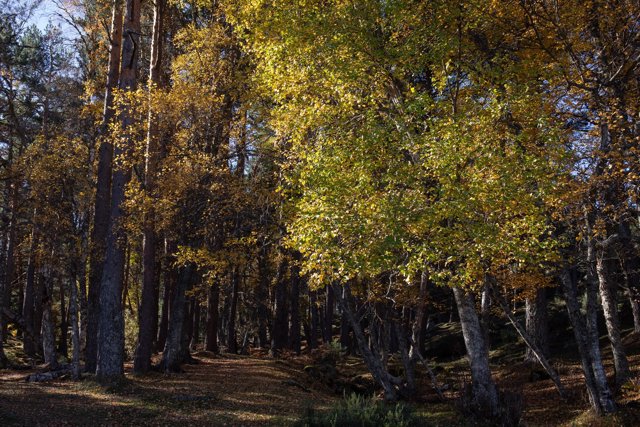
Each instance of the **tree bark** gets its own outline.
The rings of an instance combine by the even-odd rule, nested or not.
[[[167,239],[165,239],[165,261],[163,285],[163,300],[160,323],[158,329],[158,337],[156,347],[157,351],[163,351],[166,343],[171,304],[172,299],[177,280],[176,272],[176,268],[173,267],[174,255],[177,249],[176,245]]]
[[[289,348],[297,354],[295,355],[299,355],[301,351],[301,328],[299,302],[300,296],[300,269],[299,265],[300,257],[297,253],[290,270],[291,278],[290,309],[290,321]]]
[[[561,274],[561,278],[568,314],[573,328],[574,334],[579,351],[589,399],[593,410],[599,415],[616,412],[616,405],[606,380],[599,353],[599,346],[596,332],[594,341],[594,334],[590,333],[589,329],[596,325],[586,323],[580,309],[577,291],[577,280],[575,270],[564,268]],[[594,309],[593,302],[588,302],[588,310]],[[594,294],[592,291],[589,299],[593,299]]]
[[[546,355],[535,336],[532,336],[527,327],[523,328],[511,311],[511,310],[506,300],[499,294],[497,294],[497,298],[503,311],[518,333],[525,342],[528,351],[532,354],[535,359],[535,362],[540,363],[554,383],[561,397],[566,397],[566,394],[561,382],[560,378],[549,362]],[[532,332],[537,332],[537,329]],[[538,289],[539,291],[544,289]],[[544,307],[546,310],[546,305]]]
[[[182,348],[182,339],[185,327],[186,309],[186,292],[188,291],[194,267],[190,264],[180,269],[179,277],[171,304],[171,309],[167,337],[161,363],[161,367],[164,372],[180,372],[180,366],[183,362],[184,352]]]
[[[236,354],[238,350],[236,326],[236,321],[238,297],[240,281],[240,276],[239,267],[233,267],[232,275],[231,300],[230,299],[229,315],[227,327],[227,351],[230,353]]]
[[[604,316],[613,355],[615,370],[616,385],[621,386],[630,378],[631,374],[620,332],[615,291],[612,284],[609,279],[604,251],[601,251],[596,257],[596,271],[598,279],[599,289]]]
[[[36,251],[38,244],[35,228],[32,232],[27,269],[26,281],[23,300],[22,315],[24,321],[23,348],[26,355],[31,358],[35,357],[37,350],[37,344],[34,339],[35,337],[34,329],[36,292],[35,285]]]
[[[370,347],[366,339],[361,326],[354,316],[350,301],[351,297],[349,292],[348,285],[345,285],[346,291],[343,297],[340,287],[334,284],[332,287],[342,310],[352,329],[362,356],[372,376],[377,383],[381,385],[384,391],[385,399],[389,401],[395,401],[398,397],[398,391],[394,385],[394,379],[386,369],[379,354],[377,352],[374,347]]]
[[[313,349],[317,348],[318,343],[319,317],[319,312],[317,304],[317,291],[309,289],[309,309],[310,323],[309,340],[307,344],[309,349]]]
[[[150,203],[144,215],[143,234],[143,277],[141,301],[139,312],[139,327],[138,342],[134,359],[134,372],[139,374],[147,372],[151,366],[151,357],[155,335],[154,326],[157,322],[157,306],[154,304],[157,284],[156,263],[157,242],[154,204]],[[157,115],[153,110],[151,100],[153,92],[160,83],[160,77],[162,54],[162,48],[164,0],[156,0],[154,4],[154,14],[149,81],[150,101],[147,142],[145,160],[145,174],[144,183],[146,192],[153,200],[156,184],[156,176],[159,160],[158,128]]]
[[[547,304],[546,291],[544,288],[536,289],[535,298],[526,298],[525,317],[525,330],[543,357],[548,358],[549,354],[548,324],[547,317]],[[538,361],[534,350],[528,345],[525,354],[525,361],[537,363]]]
[[[97,367],[98,329],[100,305],[100,289],[102,277],[107,235],[109,227],[109,218],[111,199],[111,181],[113,154],[113,146],[109,138],[103,137],[98,152],[98,165],[93,224],[89,257],[89,284],[87,307],[87,321],[85,357],[85,371],[90,372],[95,372]],[[122,9],[122,0],[113,0],[111,28],[110,33],[110,50],[101,132],[104,136],[108,125],[114,116],[113,103],[113,90],[117,87],[120,71],[120,60],[122,37],[123,16]]]
[[[44,288],[45,292],[42,303],[43,307],[42,334],[44,360],[51,370],[55,370],[58,366],[57,357],[55,346],[55,338],[54,323],[52,311],[53,287],[53,278],[49,276],[46,280],[46,283]]]
[[[260,252],[258,261],[259,277],[256,291],[256,295],[258,331],[258,343],[261,348],[268,348],[270,344],[267,336],[268,314],[268,307],[266,303],[268,297],[269,279],[267,252],[266,246],[263,242]]]
[[[64,281],[60,279],[59,283],[60,305],[60,334],[58,344],[58,352],[63,358],[68,359],[68,320],[65,299]]]
[[[200,341],[200,313],[201,309],[199,301],[194,296],[193,301],[193,314],[192,319],[193,317],[192,326],[191,341],[189,347],[194,351],[195,351]]]
[[[98,356],[96,375],[101,382],[117,381],[124,376],[124,324],[121,295],[124,275],[126,236],[121,224],[124,217],[123,205],[125,200],[125,190],[131,176],[131,168],[122,166],[114,169],[112,174],[111,207],[103,273],[100,288],[100,309],[98,335]],[[119,88],[124,91],[134,91],[137,83],[136,76],[139,51],[140,25],[140,0],[127,0],[126,17],[123,27],[122,53]],[[133,123],[133,118],[125,109],[120,116],[124,133]],[[126,156],[132,147],[119,145],[114,148],[114,157]]]
[[[78,320],[78,295],[76,283],[76,273],[74,273],[71,278],[70,286],[71,288],[69,306],[70,304],[70,313],[72,329],[72,345],[73,349],[72,358],[72,376],[74,380],[80,380],[80,332]]]
[[[287,345],[288,331],[288,327],[287,292],[287,284],[286,280],[287,262],[285,258],[281,263],[276,280],[275,294],[274,315],[272,333],[271,353],[276,353],[282,350]]]
[[[219,308],[219,286],[217,282],[209,287],[207,306],[207,322],[205,344],[205,349],[212,352],[219,353],[218,338]]]
[[[323,336],[324,342],[329,343],[332,341],[333,332],[332,328],[333,324],[333,318],[335,307],[335,297],[333,289],[330,285],[326,290],[326,300],[324,318],[325,320],[324,325]]]
[[[497,389],[491,375],[489,363],[489,351],[476,309],[473,295],[455,286],[453,291],[457,306],[468,358],[470,364],[472,381],[472,403],[475,409],[492,417],[498,414],[498,406],[499,406]]]
[[[419,292],[418,295],[418,300],[416,306],[416,314],[412,329],[412,344],[410,348],[409,354],[412,359],[413,360],[417,359],[419,354],[421,354],[422,331],[424,328],[427,291],[428,280],[427,275],[424,271],[421,275]]]

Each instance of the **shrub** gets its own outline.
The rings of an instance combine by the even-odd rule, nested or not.
[[[327,412],[317,413],[309,409],[305,415],[296,425],[307,427],[334,427],[339,426],[352,427],[411,427],[420,425],[418,419],[409,407],[401,403],[393,405],[388,405],[374,401],[370,398],[363,397],[355,394],[351,394],[343,399],[341,402],[329,409]]]

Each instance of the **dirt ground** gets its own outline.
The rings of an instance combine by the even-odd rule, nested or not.
[[[38,383],[28,383],[23,380],[30,371],[0,371],[0,426],[19,425],[31,426],[40,425],[186,425],[255,426],[268,424],[285,425],[295,421],[310,405],[320,410],[337,397],[322,391],[302,389],[305,374],[275,360],[240,356],[213,357],[203,354],[198,354],[199,364],[184,366],[184,374],[166,375],[154,373],[141,377],[136,377],[127,372],[127,382],[115,388],[105,389],[90,379],[75,383],[67,379]]]
[[[199,363],[184,366],[185,373],[168,375],[153,373],[140,377],[131,375],[129,364],[125,383],[108,390],[97,384],[90,376],[77,383],[66,378],[40,383],[26,383],[24,378],[33,371],[0,370],[0,426],[131,425],[189,425],[240,426],[291,425],[309,409],[322,410],[339,401],[341,396],[305,372],[303,366],[313,363],[309,356],[274,359],[262,354],[247,356],[226,355],[218,356],[202,352],[194,354]],[[522,420],[524,426],[617,426],[621,425],[640,426],[640,380],[636,379],[618,391],[617,399],[623,409],[615,417],[599,418],[590,413],[579,363],[569,358],[554,361],[567,391],[568,398],[561,400],[550,380],[531,379],[531,370],[519,361],[521,356],[512,359],[502,354],[492,354],[492,368],[500,390],[522,395],[521,405],[524,409]],[[420,376],[419,395],[413,405],[426,426],[476,425],[474,420],[462,418],[456,411],[455,401],[469,376],[466,361],[461,359],[439,364],[438,381],[446,390],[447,403],[439,402],[424,374]],[[367,376],[364,365],[357,358],[345,358],[338,365],[338,371],[347,377]],[[629,359],[634,373],[638,376],[640,338],[627,337],[631,349]],[[608,374],[613,374],[610,358],[604,346]]]

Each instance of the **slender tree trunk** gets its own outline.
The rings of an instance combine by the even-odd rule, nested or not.
[[[82,355],[86,348],[87,336],[88,310],[87,303],[87,266],[89,243],[88,232],[86,229],[83,233],[81,248],[81,253],[77,262],[76,270],[78,273],[78,294],[79,314],[80,342],[79,347]]]
[[[200,341],[200,313],[201,309],[200,304],[194,296],[193,305],[194,303],[193,314],[193,318],[191,342],[189,347],[194,351],[195,351]]]
[[[307,344],[308,348],[311,349],[317,348],[318,342],[319,318],[319,312],[317,304],[317,291],[309,289],[309,310],[310,322],[309,341]]]
[[[111,182],[113,151],[113,146],[109,138],[103,137],[98,152],[98,165],[93,224],[89,257],[89,284],[87,307],[87,318],[85,358],[85,371],[90,372],[95,372],[97,367],[98,329],[100,305],[100,289],[102,277],[107,235],[109,227],[109,217],[111,201]],[[112,19],[110,34],[110,49],[108,70],[102,122],[102,135],[106,133],[107,126],[114,116],[113,103],[113,91],[117,86],[119,77],[123,19],[122,6],[122,0],[113,0]]]
[[[526,298],[526,311],[525,326],[527,334],[530,336],[532,341],[546,359],[549,357],[548,323],[547,320],[547,304],[546,291],[543,287],[536,290],[535,298]],[[526,346],[525,361],[537,363],[538,361],[534,350],[530,346]]]
[[[333,324],[333,318],[335,307],[335,298],[333,289],[330,285],[326,290],[326,299],[324,319],[325,319],[324,325],[323,336],[324,342],[329,343],[332,341],[333,332],[332,328]]]
[[[8,360],[4,351],[4,339],[3,335],[1,331],[3,330],[5,321],[3,316],[0,315],[0,369],[6,368],[8,364]],[[4,289],[5,286],[2,280],[0,280],[0,311],[3,311],[4,307],[5,294]]]
[[[182,348],[182,340],[185,330],[186,306],[186,296],[193,272],[193,265],[188,265],[181,268],[177,284],[171,304],[170,318],[169,323],[167,337],[161,363],[162,369],[166,372],[180,372],[180,366],[183,362],[184,352]]]
[[[426,304],[428,279],[427,274],[423,272],[421,275],[419,292],[418,295],[418,300],[416,304],[416,314],[412,329],[412,343],[409,354],[412,360],[416,360],[421,352],[422,332],[424,328],[424,323]]]
[[[143,278],[141,302],[139,310],[139,327],[138,342],[134,359],[134,373],[146,373],[151,367],[151,357],[155,335],[153,327],[157,320],[157,307],[154,303],[157,284],[156,264],[156,241],[155,210],[152,202],[144,215],[143,236]],[[162,51],[162,43],[164,0],[156,0],[154,4],[154,14],[149,81],[150,91],[150,105],[153,92],[160,82]],[[148,123],[148,130],[145,163],[145,191],[154,198],[156,176],[159,159],[158,128],[157,115],[150,106]]]
[[[274,314],[272,334],[271,352],[276,354],[286,346],[288,335],[288,325],[287,294],[287,284],[286,279],[287,263],[286,259],[281,262],[276,280]]]
[[[217,282],[209,287],[207,306],[207,322],[205,344],[205,349],[212,352],[219,353],[218,340],[219,307],[219,286]]]
[[[70,312],[72,328],[72,344],[73,348],[72,359],[72,376],[74,380],[80,380],[80,332],[78,318],[78,295],[76,283],[77,280],[75,272],[72,276],[70,284],[71,289],[70,296]]]
[[[121,224],[124,214],[123,208],[126,187],[131,177],[131,168],[120,166],[112,171],[111,209],[102,279],[100,287],[100,309],[98,335],[98,360],[96,373],[99,381],[108,382],[121,379],[124,374],[124,322],[121,295],[124,278],[123,268],[125,263],[125,245],[126,236]],[[119,87],[123,91],[134,91],[137,83],[136,76],[139,51],[140,25],[140,0],[127,0],[126,15],[123,28],[122,54]],[[124,133],[133,123],[133,118],[127,111],[123,111],[121,118]],[[114,157],[126,156],[132,147],[117,145],[114,150]]]
[[[10,206],[9,210],[10,220],[8,226],[7,238],[8,238],[4,276],[3,302],[7,309],[11,304],[11,295],[12,287],[14,283],[16,274],[16,256],[15,252],[17,235],[17,212],[16,212],[18,201],[18,184],[9,179],[10,191]],[[0,332],[3,336],[3,340],[6,340],[7,334],[8,320],[4,312],[0,312],[0,317],[4,318],[1,324]]]
[[[269,277],[267,254],[266,246],[263,244],[261,248],[258,262],[259,276],[256,292],[257,308],[258,336],[259,345],[261,348],[265,348],[269,347],[270,343],[267,336],[268,312],[267,304],[265,303],[268,297]]]
[[[60,279],[59,283],[60,305],[60,333],[58,347],[58,353],[67,360],[68,356],[68,320],[65,299],[64,281]]]
[[[175,259],[174,253],[175,254],[178,247],[171,241],[165,239],[165,256],[164,279],[163,302],[157,342],[157,347],[158,351],[162,351],[165,347],[171,308],[171,303],[173,299],[173,295],[177,281],[177,270],[172,266]]]
[[[491,375],[489,364],[489,352],[481,326],[480,320],[476,311],[473,295],[457,287],[453,287],[453,291],[457,306],[468,358],[471,367],[472,387],[472,402],[476,409],[491,416],[497,415],[498,411],[498,395],[496,387]]]
[[[565,397],[566,393],[558,375],[551,365],[539,344],[535,339],[518,321],[511,311],[507,301],[500,294],[496,294],[499,302],[505,314],[518,333],[525,342],[527,348],[532,354],[536,362],[540,364],[545,370],[554,383],[561,397]]]
[[[348,354],[350,354],[352,345],[351,340],[350,333],[351,329],[346,315],[343,310],[341,310],[340,331],[340,344],[342,348]]]
[[[236,325],[236,319],[240,277],[239,267],[233,267],[232,280],[231,297],[229,311],[229,315],[227,327],[227,351],[230,353],[236,354],[238,350],[237,346]]]
[[[615,290],[612,283],[610,282],[603,250],[596,257],[596,271],[598,279],[600,295],[608,334],[612,349],[616,376],[616,385],[620,386],[628,380],[631,375],[621,336],[617,308]]]
[[[53,289],[53,277],[48,276],[44,288],[45,292],[42,303],[43,307],[42,330],[41,336],[42,334],[44,360],[51,370],[57,369],[58,365],[57,360],[57,356],[55,348],[55,338],[54,323],[52,311]]]
[[[577,292],[577,279],[575,270],[563,269],[561,277],[561,281],[565,297],[567,309],[579,351],[589,399],[592,407],[597,414],[612,413],[616,411],[616,405],[606,380],[606,376],[601,375],[604,371],[599,354],[597,335],[594,343],[593,335],[587,330],[594,325],[587,325],[580,309]],[[594,308],[592,303],[588,305],[588,310]],[[593,354],[598,354],[598,358],[594,359]]]
[[[380,356],[377,352],[375,346],[370,348],[360,324],[355,317],[351,305],[351,296],[347,287],[344,297],[342,294],[342,289],[337,285],[331,285],[334,290],[334,294],[338,296],[338,301],[342,311],[350,324],[359,347],[362,356],[372,376],[377,383],[381,385],[384,391],[385,399],[389,401],[395,401],[398,397],[398,392],[394,384],[394,378],[389,374],[384,365]]]
[[[39,271],[36,275],[35,287],[36,303],[34,314],[34,333],[37,350],[37,354],[44,355],[42,343],[42,326],[44,306],[44,302],[46,298],[46,278],[42,267],[38,267]]]
[[[300,257],[297,253],[294,258],[294,262],[291,267],[291,283],[290,306],[290,324],[289,347],[299,356],[301,349],[301,328],[299,302],[300,298],[300,266],[299,268]]]
[[[32,232],[28,263],[27,267],[26,282],[24,293],[22,312],[24,323],[23,346],[25,354],[31,358],[35,357],[37,350],[37,344],[35,341],[35,334],[34,327],[36,292],[35,285],[36,251],[38,244],[38,239],[34,228]]]

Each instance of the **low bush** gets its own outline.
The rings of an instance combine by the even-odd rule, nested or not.
[[[325,412],[316,412],[310,409],[296,425],[300,427],[335,427],[339,426],[352,427],[411,427],[421,425],[417,417],[407,405],[400,403],[390,405],[374,401],[370,398],[353,394],[345,397],[342,401]]]

